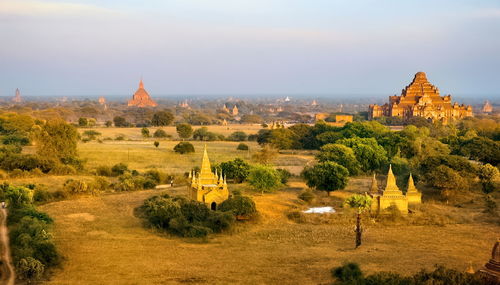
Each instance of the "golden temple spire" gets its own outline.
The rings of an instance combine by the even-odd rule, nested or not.
[[[144,89],[144,84],[143,83],[142,76],[139,84],[139,88],[141,89]]]
[[[207,147],[205,143],[204,150],[201,168],[199,176],[203,179],[211,179],[214,177],[212,172],[211,170],[211,166],[208,155],[207,151]]]
[[[392,165],[390,165],[389,170],[387,176],[387,183],[384,192],[401,192],[396,183],[396,179],[393,173],[392,169]]]
[[[408,186],[407,193],[414,192],[418,192],[417,188],[415,187],[413,177],[412,179],[412,174],[410,173],[408,181]]]

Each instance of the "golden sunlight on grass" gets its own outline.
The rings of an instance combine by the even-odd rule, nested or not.
[[[296,195],[303,184],[294,182],[289,190],[264,195],[252,194],[260,213],[258,221],[238,226],[229,233],[215,235],[204,241],[185,239],[157,233],[153,230],[144,228],[140,219],[134,216],[134,209],[146,198],[163,192],[153,190],[93,197],[57,202],[45,205],[40,208],[55,218],[55,241],[66,259],[64,264],[46,284],[160,284],[187,283],[230,284],[325,284],[331,282],[330,269],[347,261],[359,262],[367,272],[390,270],[402,273],[411,273],[438,263],[462,270],[471,262],[476,268],[488,260],[492,242],[496,239],[497,232],[492,231],[491,225],[475,224],[459,224],[443,226],[368,226],[362,247],[354,251],[354,237],[350,226],[326,224],[297,224],[286,219],[286,212],[293,208],[302,207],[297,202]],[[166,190],[175,194],[183,194],[185,187]]]

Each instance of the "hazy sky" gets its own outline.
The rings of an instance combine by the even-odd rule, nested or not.
[[[180,0],[98,0],[50,1],[0,0],[0,96],[12,96],[16,87],[25,95],[132,95],[142,75],[147,90],[154,96],[173,94],[271,94],[275,93],[310,94],[381,94],[385,96],[400,92],[417,71],[425,71],[430,81],[439,87],[442,93],[462,94],[491,94],[500,98],[500,1],[428,0]]]

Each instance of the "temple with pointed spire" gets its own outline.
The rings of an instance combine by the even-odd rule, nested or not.
[[[387,177],[387,181],[384,190],[379,189],[375,174],[373,175],[370,190],[368,194],[372,199],[372,211],[379,212],[394,206],[403,214],[407,214],[409,205],[421,204],[421,194],[415,186],[411,173],[408,180],[408,188],[405,194],[400,190],[396,183],[396,179],[392,170],[392,165],[390,165]]]
[[[147,91],[144,89],[144,85],[142,79],[141,79],[139,84],[139,88],[137,90],[134,94],[132,99],[128,101],[128,106],[132,106],[144,108],[142,107],[156,107],[158,104],[153,100],[151,98]]]
[[[189,189],[190,199],[205,203],[210,209],[215,210],[221,203],[229,198],[229,191],[228,191],[226,178],[222,173],[212,172],[206,145],[205,145],[200,172],[193,171],[188,175],[192,182],[188,185]]]

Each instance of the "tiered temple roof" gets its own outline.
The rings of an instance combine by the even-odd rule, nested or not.
[[[206,145],[205,145],[200,172],[197,173],[193,171],[188,175],[191,180],[191,183],[189,187],[190,195],[191,199],[207,204],[213,210],[217,209],[218,205],[227,199],[229,196],[226,179],[223,173],[218,174],[216,169],[213,173],[207,151]]]
[[[144,88],[144,85],[142,79],[141,79],[138,90],[134,94],[132,99],[128,101],[128,106],[143,107],[153,107],[157,106],[157,103],[153,100],[151,98],[148,93]]]
[[[452,104],[451,95],[440,96],[439,89],[428,81],[425,72],[417,72],[410,84],[403,89],[400,96],[389,96],[389,102],[381,106],[377,105],[370,105],[369,110],[369,115],[371,119],[383,116],[409,118],[417,116],[418,117],[446,122],[450,119],[455,119],[472,116],[472,106],[460,105],[457,103]]]

